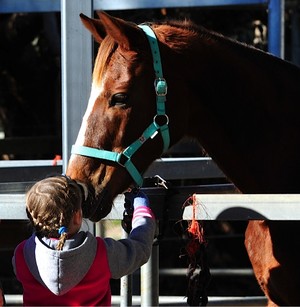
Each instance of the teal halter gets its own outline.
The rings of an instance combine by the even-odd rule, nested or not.
[[[145,32],[151,48],[153,59],[153,64],[156,77],[154,84],[156,95],[157,113],[154,117],[152,122],[139,138],[135,141],[122,152],[120,153],[78,145],[73,145],[71,153],[89,157],[97,158],[110,161],[115,162],[124,167],[125,167],[138,186],[142,186],[143,182],[143,178],[142,176],[132,162],[131,158],[136,151],[140,148],[147,139],[155,137],[160,130],[163,141],[163,150],[164,152],[169,148],[170,140],[168,125],[169,121],[168,117],[165,112],[165,105],[167,90],[167,85],[166,81],[163,77],[161,61],[159,48],[156,36],[153,30],[147,25],[138,25]],[[158,120],[163,123],[159,125]],[[164,117],[162,121],[158,119]]]

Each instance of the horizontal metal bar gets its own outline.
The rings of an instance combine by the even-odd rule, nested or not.
[[[145,178],[154,177],[156,174],[166,180],[187,179],[197,179],[220,178],[224,178],[224,175],[211,158],[207,157],[200,157],[198,158],[164,158],[154,161],[144,175]],[[35,180],[42,177],[46,174],[62,172],[62,160],[57,161],[57,165],[54,167],[52,166],[53,162],[52,160],[19,160],[12,161],[0,161],[0,171],[1,175],[0,182],[10,182]],[[39,174],[39,169],[40,171],[40,177]]]
[[[27,220],[27,217],[25,209],[25,194],[0,194],[0,220]],[[105,219],[119,220],[123,219],[124,203],[124,195],[119,194],[114,201],[114,205],[111,212]]]
[[[200,194],[202,195],[196,194],[196,200],[197,204],[195,208],[195,219],[200,220],[268,220],[300,220],[300,194],[216,194]],[[185,208],[183,215],[183,219],[190,220],[193,216],[193,206],[189,206]]]
[[[53,166],[53,160],[1,160],[0,163],[0,170],[1,172],[1,168],[9,168],[28,167],[36,167]],[[62,165],[62,160],[57,160],[56,163],[56,165]]]
[[[228,6],[237,5],[235,6],[244,5],[261,5],[269,3],[267,0],[187,0],[183,1],[173,0],[158,1],[148,0],[130,1],[126,0],[94,0],[94,10],[116,10],[139,9],[144,9],[182,7],[203,7],[224,6]]]
[[[300,194],[200,194],[196,195],[197,204],[195,208],[195,219],[200,220],[252,220],[250,219],[264,220],[268,219],[273,220],[300,220]],[[13,220],[11,219],[23,220],[27,219],[25,208],[25,199],[24,194],[2,194],[0,197],[0,219]],[[185,220],[191,220],[193,217],[193,206],[186,206],[182,216],[180,208],[183,206],[183,200],[176,203],[175,198],[170,201],[170,205],[168,211],[173,220],[177,220],[182,218]],[[153,189],[150,193],[146,191],[149,196],[153,210],[158,218],[163,218],[164,199],[164,195],[162,191],[154,195],[157,190]],[[104,219],[119,220],[123,219],[124,203],[124,195],[119,194],[116,198],[111,213]]]
[[[255,5],[267,5],[269,1],[267,0],[184,0],[186,1],[172,0],[157,1],[149,0],[129,1],[127,0],[93,0],[94,10],[117,10],[140,9],[166,8],[179,7],[203,7],[226,6]],[[0,0],[0,13],[30,12],[59,12],[61,8],[60,5],[60,0]]]
[[[4,194],[0,195],[0,220],[26,220],[27,216],[25,210],[25,195],[23,194]]]
[[[31,182],[26,181],[28,182],[0,182],[0,194],[24,194],[24,193],[29,187],[33,185],[34,182],[30,181]]]
[[[53,160],[12,160],[6,161],[2,160],[4,161],[0,161],[0,193],[5,192],[5,185],[10,189],[6,191],[13,189],[14,182],[19,188],[24,183],[33,182],[41,179],[53,174],[57,174],[62,173],[62,160],[55,161]]]
[[[192,179],[217,178],[221,178],[225,177],[221,170],[217,166],[211,158],[203,157],[197,158],[167,158],[157,159],[148,169],[145,173],[144,177],[153,177],[157,174],[166,180],[183,179]]]
[[[216,269],[212,268],[211,270],[210,268],[210,272],[213,277],[220,276],[232,276],[230,277],[237,276],[254,276],[253,270],[250,268],[242,268],[220,269]],[[159,270],[159,275],[162,276],[185,276],[187,273],[187,268],[162,268],[160,269]]]
[[[56,12],[60,11],[60,0],[0,0],[0,13],[4,13],[33,12]]]
[[[263,306],[268,302],[264,296],[255,296],[235,297],[229,296],[223,297],[219,296],[213,297],[208,297],[209,306]],[[184,296],[159,296],[159,306],[187,306],[186,302],[187,298]],[[23,297],[21,294],[15,295],[11,294],[7,294],[5,297],[6,302],[8,306],[21,306],[23,303]],[[121,298],[120,296],[112,295],[112,306],[120,306]],[[141,304],[141,297],[135,295],[131,297],[134,306]]]

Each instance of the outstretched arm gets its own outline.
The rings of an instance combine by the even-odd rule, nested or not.
[[[130,194],[125,193],[125,197],[129,198],[133,202],[134,210],[132,222],[132,229],[127,239],[116,240],[109,238],[104,238],[107,249],[107,254],[111,273],[111,277],[117,279],[121,277],[132,273],[141,266],[148,261],[151,254],[153,241],[156,227],[156,223],[154,215],[149,205],[149,201],[146,195],[140,191],[136,195],[131,192]]]

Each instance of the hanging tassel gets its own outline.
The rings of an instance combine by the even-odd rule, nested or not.
[[[196,219],[196,208],[197,204],[196,195],[194,194],[186,201],[184,206],[188,205],[192,205],[193,212],[192,219],[189,223],[188,227],[186,231],[189,238],[189,241],[186,246],[185,250],[186,250],[189,262],[187,274],[188,281],[187,298],[187,303],[191,306],[206,306],[208,302],[208,298],[207,291],[208,287],[211,277],[208,265],[206,251],[205,249],[207,245],[204,235],[204,230],[202,226]],[[197,269],[199,272],[198,274]]]
[[[203,227],[200,226],[198,221],[196,219],[196,207],[197,203],[196,198],[196,194],[193,194],[189,199],[192,203],[192,218],[191,222],[190,222],[187,230],[190,235],[191,235],[193,239],[199,240],[200,243],[202,243],[206,240],[204,240]]]

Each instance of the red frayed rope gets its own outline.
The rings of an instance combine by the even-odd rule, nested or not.
[[[192,219],[189,223],[188,229],[187,230],[190,235],[195,239],[196,239],[201,243],[203,243],[205,241],[203,227],[201,227],[199,223],[196,219],[196,207],[197,205],[196,194],[193,194],[187,201],[192,203]]]
[[[207,291],[210,280],[210,274],[205,249],[207,245],[204,235],[204,231],[203,226],[196,218],[196,211],[197,203],[196,194],[194,194],[186,200],[184,206],[192,206],[192,219],[188,222],[188,226],[185,232],[188,234],[189,240],[185,248],[188,258],[189,263],[188,267],[187,276],[188,280],[187,301],[190,306],[206,306],[208,301],[207,295]],[[196,269],[200,269],[199,273]]]

